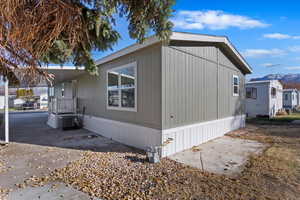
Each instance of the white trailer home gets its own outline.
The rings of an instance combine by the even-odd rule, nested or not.
[[[282,92],[283,88],[282,84],[277,80],[269,80],[265,81],[253,81],[246,83],[246,112],[247,116],[251,117],[262,116],[274,117],[279,110],[283,108]]]
[[[300,106],[300,90],[297,90],[297,106]]]
[[[283,92],[283,107],[287,109],[292,109],[296,108],[299,104],[298,103],[298,90],[296,89],[284,89]]]

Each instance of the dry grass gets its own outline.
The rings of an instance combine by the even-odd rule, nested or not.
[[[252,155],[244,170],[239,177],[234,178],[201,171],[197,169],[183,165],[168,159],[163,159],[160,163],[152,164],[145,162],[145,155],[141,152],[119,153],[121,152],[86,152],[82,159],[71,163],[63,169],[56,170],[49,176],[40,178],[34,177],[26,181],[26,185],[40,186],[50,181],[60,181],[70,185],[90,195],[106,199],[184,199],[205,200],[240,199],[244,200],[273,199],[300,199],[300,132],[298,127],[286,126],[255,126],[251,125],[245,129],[229,134],[234,137],[256,140],[268,144],[268,148],[260,155]]]

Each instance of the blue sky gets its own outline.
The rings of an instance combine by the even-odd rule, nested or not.
[[[243,55],[252,67],[254,72],[250,77],[257,77],[272,73],[300,73],[300,2],[291,0],[280,1],[278,0],[254,0],[250,1],[232,0],[211,0],[207,1],[193,0],[177,0],[176,4],[174,7],[175,12],[172,20],[175,25],[174,30],[187,32],[218,35],[226,35]],[[125,19],[119,19],[117,25],[117,30],[121,33],[122,38],[114,48],[113,51],[123,48],[135,42],[128,37],[127,24]],[[94,58],[97,59],[111,53],[112,51],[94,52]]]

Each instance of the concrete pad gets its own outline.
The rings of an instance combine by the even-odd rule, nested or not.
[[[255,141],[233,138],[228,136],[224,136],[200,145],[191,149],[180,152],[170,156],[169,158],[184,164],[197,168],[202,169],[200,154],[202,158],[203,168],[205,170],[213,173],[222,174],[233,176],[237,174],[242,171],[242,167],[246,162],[249,155],[253,153],[261,153],[265,146],[264,144]]]
[[[23,198],[11,198],[14,199],[35,199],[39,196],[45,199],[61,199],[56,196],[61,193],[65,195],[63,199],[76,199],[72,195],[76,196],[79,192],[71,188],[65,188],[62,186],[60,190],[54,194],[53,198],[50,198],[49,193],[41,194],[48,189],[48,186],[37,188],[19,188],[19,184],[23,184],[25,180],[34,176],[37,177],[48,175],[55,169],[61,168],[65,167],[68,163],[81,158],[84,151],[88,150],[100,152],[131,152],[132,148],[101,136],[84,129],[71,130],[65,131],[58,129],[53,129],[46,125],[48,115],[45,113],[33,113],[18,113],[10,114],[10,137],[11,143],[4,145],[0,145],[0,189],[4,189],[9,190],[11,195],[23,195]],[[4,129],[0,126],[0,141],[4,136]],[[84,197],[77,199],[86,199]],[[33,198],[29,195],[34,195]]]
[[[69,187],[62,183],[52,183],[46,185],[42,187],[29,187],[21,189],[16,190],[10,193],[7,198],[9,200],[22,200],[26,199],[35,200],[62,200],[66,199],[79,200],[101,200],[98,198],[94,198],[82,192],[78,191],[71,187]]]

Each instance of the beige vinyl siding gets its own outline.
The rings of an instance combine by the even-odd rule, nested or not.
[[[212,120],[239,115],[244,113],[244,103],[243,99],[244,93],[244,76],[240,71],[217,47],[211,46],[189,46],[162,46],[162,119],[163,129],[165,129]],[[233,74],[239,76],[240,82],[240,96],[237,97],[233,96],[232,78]]]
[[[87,75],[81,76],[78,80],[78,94],[80,111],[85,105],[86,109],[86,115],[91,115],[108,119],[140,125],[147,127],[161,129],[161,44],[156,44],[119,58],[99,66],[99,77]],[[137,62],[137,112],[112,110],[107,109],[107,90],[106,83],[107,79],[106,74],[107,70],[133,62]]]

